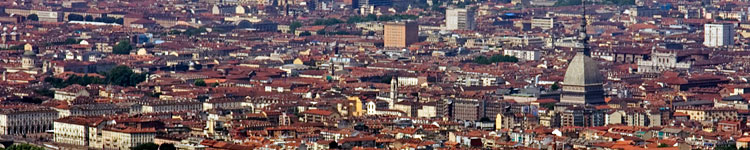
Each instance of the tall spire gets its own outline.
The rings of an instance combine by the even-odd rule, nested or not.
[[[579,30],[579,40],[581,40],[582,46],[583,46],[582,51],[578,51],[581,52],[586,56],[590,56],[590,50],[588,44],[589,37],[588,36],[586,33],[586,27],[587,23],[586,14],[586,0],[581,0],[582,9],[582,13],[581,26]]]

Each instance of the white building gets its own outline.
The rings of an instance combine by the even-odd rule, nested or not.
[[[495,86],[499,85],[504,84],[505,81],[502,78],[490,76],[479,76],[473,75],[475,76],[470,75],[467,75],[463,76],[459,76],[459,77],[456,84],[461,84],[465,86]]]
[[[97,148],[101,148],[102,143],[99,135],[101,135],[101,130],[104,126],[106,124],[104,119],[100,118],[69,117],[65,117],[54,121],[54,141],[58,143],[62,143],[74,145],[92,147]]]
[[[57,112],[46,107],[26,106],[14,105],[10,106],[6,105],[7,106],[0,106],[0,135],[20,135],[34,133],[42,133],[48,130],[51,130],[53,125],[54,120],[57,119]]]
[[[534,50],[514,49],[506,49],[503,51],[503,55],[513,56],[520,59],[520,60],[529,61],[535,61],[540,60],[541,56],[541,54],[539,50]]]
[[[136,128],[129,127],[125,128],[105,128],[102,132],[103,149],[118,149],[122,150],[129,149],[138,145],[148,143],[152,143],[156,134],[156,130],[153,128]]]
[[[433,104],[429,104],[429,103],[421,106],[421,108],[418,108],[417,111],[417,117],[422,118],[432,118],[437,117],[437,109],[435,105]]]
[[[204,111],[214,109],[240,109],[249,108],[247,109],[253,108],[246,105],[243,105],[244,99],[221,98],[220,98],[218,99],[212,99],[207,101],[203,103],[203,109]]]
[[[78,85],[79,84],[74,84],[62,89],[56,90],[55,91],[54,99],[58,100],[71,101],[78,97],[89,97],[90,93],[86,90],[86,87]]]
[[[174,100],[170,100],[168,101],[157,101],[148,103],[143,105],[141,109],[143,113],[160,112],[169,112],[190,111],[198,111],[203,110],[203,103],[196,101],[190,101]]]
[[[691,68],[693,62],[689,61],[678,60],[678,56],[677,52],[669,51],[665,52],[656,50],[652,51],[650,60],[642,60],[637,62],[638,68],[638,72],[659,72],[669,70],[687,70]]]
[[[458,8],[451,8],[446,10],[446,29],[449,30],[456,30],[460,29],[467,30],[473,30],[475,27],[474,12],[472,9]]]
[[[704,45],[708,47],[716,47],[729,46],[734,44],[734,25],[732,24],[705,24],[704,27]]]
[[[93,104],[81,104],[71,105],[67,107],[53,107],[52,109],[58,112],[59,118],[71,116],[92,116],[113,115],[119,113],[125,112],[129,112],[130,108],[127,106],[120,106],[116,104],[106,103],[97,103]]]
[[[531,28],[540,28],[546,30],[552,29],[554,26],[554,19],[552,18],[533,18],[531,21]]]
[[[412,76],[399,76],[397,77],[398,85],[401,86],[418,86],[427,82],[427,78],[426,77]]]

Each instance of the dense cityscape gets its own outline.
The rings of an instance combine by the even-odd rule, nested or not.
[[[3,0],[0,6],[0,150],[78,150],[82,149],[127,150],[323,150],[332,149],[355,150],[387,149],[404,150],[461,149],[630,150],[685,150],[702,149],[733,150],[750,148],[750,2],[745,0]]]

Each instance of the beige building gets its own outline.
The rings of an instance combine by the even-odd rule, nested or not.
[[[390,47],[403,48],[409,46],[410,44],[418,42],[418,36],[419,28],[416,22],[410,21],[404,22],[389,22],[384,25],[384,47]]]
[[[548,30],[554,28],[554,19],[552,18],[533,18],[531,21],[531,28],[540,28],[546,30]]]
[[[108,149],[127,150],[138,145],[146,143],[152,143],[156,134],[156,130],[153,128],[139,128],[125,127],[123,128],[105,128],[102,132],[103,149]]]
[[[214,109],[242,109],[246,108],[250,109],[253,107],[248,107],[247,105],[243,105],[244,101],[244,99],[243,99],[242,99],[220,98],[222,99],[212,99],[207,101],[203,103],[203,109],[204,111]]]
[[[725,107],[721,108],[705,108],[689,107],[687,108],[678,108],[674,111],[677,113],[684,113],[689,115],[690,116],[690,120],[701,121],[709,121],[732,120],[737,120],[738,118],[737,109]]]
[[[196,101],[171,100],[167,101],[156,101],[148,103],[143,105],[141,109],[143,113],[160,112],[168,112],[189,111],[198,111],[203,109],[203,103]]]
[[[0,135],[20,135],[34,133],[42,133],[48,130],[51,130],[53,125],[54,120],[57,119],[57,112],[48,108],[44,107],[14,105],[10,106],[6,105],[7,106],[0,106]]]
[[[59,119],[55,120],[54,125],[54,141],[58,143],[62,143],[81,146],[85,146],[95,148],[101,148],[102,143],[100,138],[101,130],[105,124],[105,120],[101,118],[70,117],[66,117]]]
[[[79,84],[75,84],[69,86],[62,89],[55,90],[55,92],[54,99],[58,100],[71,101],[78,97],[89,97],[90,93],[86,90],[86,87],[78,85]]]
[[[437,109],[433,101],[432,103],[423,104],[420,109],[419,107],[417,110],[417,117],[422,118],[431,118],[438,117],[437,114]]]

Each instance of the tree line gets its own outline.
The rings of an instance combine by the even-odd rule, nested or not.
[[[518,58],[517,58],[513,56],[496,54],[488,58],[488,57],[481,55],[483,56],[478,56],[473,59],[473,62],[479,64],[489,64],[501,62],[518,62]]]
[[[44,78],[44,82],[48,83],[57,88],[62,88],[66,87],[70,85],[77,84],[84,86],[91,84],[106,84],[122,86],[134,86],[141,82],[146,81],[146,74],[142,73],[136,73],[132,71],[128,66],[121,65],[108,70],[110,71],[99,73],[106,78],[101,78],[97,77],[84,75],[84,76],[71,75],[64,79],[53,77]]]

